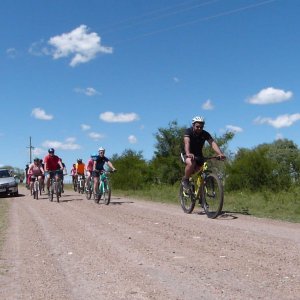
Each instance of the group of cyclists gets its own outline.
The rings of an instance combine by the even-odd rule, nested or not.
[[[43,160],[39,158],[34,158],[33,163],[27,165],[25,170],[26,174],[26,184],[32,193],[34,180],[38,180],[40,185],[43,189],[46,182],[47,192],[49,195],[50,180],[51,176],[54,176],[56,180],[60,180],[62,183],[62,192],[64,192],[63,179],[67,173],[65,165],[62,161],[62,159],[55,154],[55,150],[52,148],[48,148],[48,155],[45,156]],[[85,165],[81,159],[77,159],[77,163],[73,165],[71,171],[72,181],[78,180],[78,176],[82,176],[84,180],[86,175],[85,187],[86,189],[90,186],[90,182],[93,177],[94,184],[94,192],[96,192],[96,187],[99,183],[99,179],[100,175],[104,170],[104,165],[107,164],[114,173],[116,169],[111,162],[105,155],[105,150],[102,146],[98,149],[98,153],[91,154],[90,158]]]
[[[206,141],[207,141],[220,159],[225,159],[225,156],[209,132],[203,130],[205,123],[204,117],[197,116],[192,119],[192,126],[186,129],[183,139],[184,143],[185,159],[185,172],[181,183],[184,189],[187,191],[189,190],[189,177],[203,165],[203,155],[202,150]],[[63,180],[63,175],[64,165],[61,159],[53,153],[56,151],[51,147],[43,161],[38,158],[35,158],[33,163],[27,168],[28,184],[32,187],[34,180],[38,179],[43,187],[44,177],[46,180],[46,185],[49,194],[50,176],[54,176],[58,179]],[[78,179],[78,176],[81,176],[85,179],[86,174],[85,186],[86,190],[89,187],[91,179],[93,178],[94,184],[94,192],[99,183],[99,177],[104,168],[105,163],[110,167],[112,171],[116,170],[112,163],[105,155],[105,149],[100,146],[98,153],[92,154],[86,164],[83,163],[82,159],[77,159],[77,163],[72,166],[71,174],[73,182]]]
[[[46,182],[47,192],[49,194],[50,180],[50,176],[54,176],[56,180],[61,180],[62,184],[62,193],[63,191],[63,177],[66,173],[66,168],[64,163],[63,163],[61,158],[55,155],[55,150],[52,148],[48,148],[48,155],[45,156],[43,160],[37,157],[33,161],[30,165],[26,166],[25,173],[26,171],[26,184],[30,190],[32,195],[33,186],[34,180],[38,180],[43,190]]]
[[[99,179],[101,174],[104,170],[105,163],[106,163],[113,173],[117,169],[113,165],[111,161],[105,156],[105,150],[102,146],[98,149],[98,153],[91,154],[89,159],[85,165],[81,159],[77,159],[77,163],[73,165],[71,172],[72,179],[72,183],[77,182],[78,180],[78,176],[81,176],[85,183],[85,188],[87,191],[90,185],[90,181],[93,180],[94,184],[94,193],[96,193],[96,188],[99,184]]]

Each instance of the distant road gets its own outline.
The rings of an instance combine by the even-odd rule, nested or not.
[[[238,299],[300,299],[300,224],[295,224],[256,218],[237,214],[227,215],[215,220],[211,220],[201,213],[198,207],[192,215],[184,214],[179,206],[140,201],[127,198],[112,197],[110,206],[99,205],[72,191],[66,191],[60,203],[50,202],[44,194],[40,200],[34,200],[22,186],[19,193],[26,195],[11,199],[10,220],[6,242],[1,256],[0,271],[0,299],[10,300],[23,299],[79,299],[113,299]]]

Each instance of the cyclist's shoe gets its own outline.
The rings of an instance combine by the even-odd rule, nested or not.
[[[189,180],[187,179],[183,179],[181,183],[183,187],[183,189],[185,193],[189,193],[190,191],[190,187]]]

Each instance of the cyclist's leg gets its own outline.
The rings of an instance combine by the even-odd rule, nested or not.
[[[43,178],[40,174],[40,176],[38,176],[39,186],[39,193],[42,189],[42,184]]]
[[[64,193],[64,175],[63,174],[59,174],[61,175],[59,176],[61,181],[62,193]]]
[[[190,158],[186,158],[185,163],[185,173],[182,179],[182,184],[185,190],[188,190],[189,188],[189,179],[195,171],[196,164],[195,160],[193,160]]]
[[[51,172],[49,171],[45,173],[45,177],[46,181],[47,192],[49,193],[50,185],[50,180]]]
[[[98,172],[94,172],[93,174],[94,182],[94,194],[97,194],[98,193],[99,177],[100,174]]]
[[[90,173],[88,170],[86,180],[85,189],[88,190],[90,179]]]
[[[34,184],[35,178],[34,176],[30,175],[29,176],[29,189],[32,196]]]
[[[45,175],[41,175],[41,190],[44,191],[45,179]]]

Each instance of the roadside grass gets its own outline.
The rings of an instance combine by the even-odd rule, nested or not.
[[[281,220],[292,222],[300,223],[300,187],[296,187],[293,189],[288,191],[274,192],[269,191],[257,192],[244,191],[236,192],[231,192],[229,193],[225,191],[224,198],[223,212],[248,215],[259,217]],[[143,189],[144,190],[130,190],[126,191],[113,189],[113,194],[121,196],[137,198],[141,198],[143,199],[157,202],[179,204],[179,185],[170,186],[168,185],[153,185]]]
[[[292,222],[300,223],[300,187],[296,187],[293,189],[288,191],[274,192],[269,191],[257,192],[245,191],[233,192],[227,193],[225,189],[223,211],[229,213],[249,215]],[[144,187],[144,189],[138,190],[120,190],[113,188],[113,194],[119,196],[138,198],[155,202],[168,203],[179,205],[179,184],[173,186],[169,185],[155,185]],[[64,188],[71,191],[74,187],[70,184],[66,184]]]
[[[5,238],[5,234],[8,224],[8,217],[9,203],[7,199],[5,198],[0,198],[0,253],[1,255],[3,245]]]

